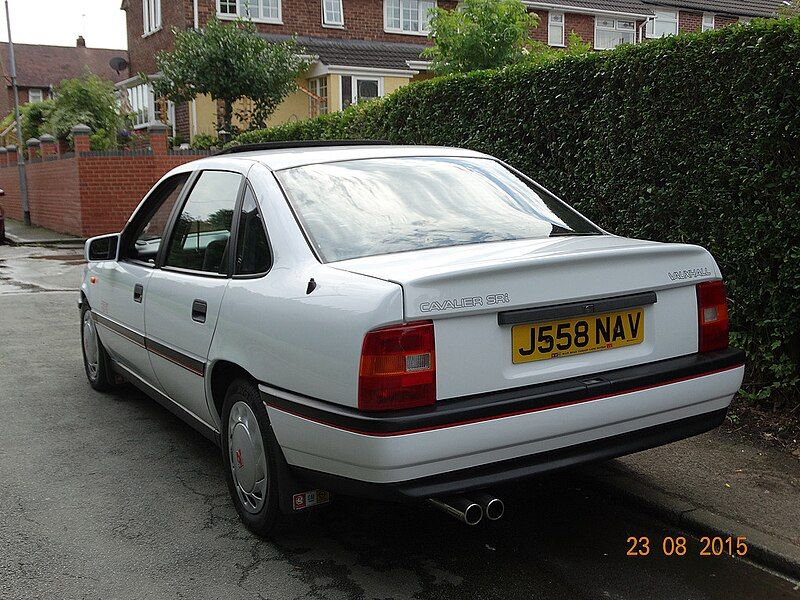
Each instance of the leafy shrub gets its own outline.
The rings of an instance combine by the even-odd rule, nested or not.
[[[198,150],[207,150],[218,145],[218,139],[212,135],[206,134],[196,134],[191,142],[191,148]]]
[[[294,139],[386,139],[400,143],[464,146],[496,155],[531,175],[606,229],[625,236],[702,244],[714,254],[725,277],[729,295],[733,343],[747,351],[749,367],[745,393],[757,399],[771,398],[776,406],[798,403],[800,352],[800,20],[757,21],[702,34],[684,35],[579,57],[570,57],[537,67],[517,67],[449,76],[406,86],[386,98],[334,114],[240,135],[237,143]]]
[[[123,124],[118,112],[114,83],[88,72],[79,77],[63,80],[56,88],[56,98],[44,128],[60,139],[71,139],[71,128],[77,124],[85,124],[92,129],[91,143],[94,150],[102,150],[117,147],[117,133]]]

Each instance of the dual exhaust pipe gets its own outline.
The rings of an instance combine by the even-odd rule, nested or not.
[[[488,520],[495,521],[500,519],[504,513],[504,503],[493,495],[486,493],[477,493],[468,498],[460,495],[443,498],[429,498],[427,502],[449,515],[471,526],[477,525],[485,516]]]

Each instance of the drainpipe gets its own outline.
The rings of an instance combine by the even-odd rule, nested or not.
[[[8,0],[5,0],[5,10],[7,22],[9,56],[10,68],[10,77],[13,89],[14,97],[14,110],[18,140],[19,150],[17,154],[18,160],[19,184],[24,223],[27,227],[31,225],[31,220],[25,163],[25,152],[23,148],[23,140],[21,120],[19,105],[19,96],[17,82],[16,64],[12,39]]]
[[[194,25],[194,29],[197,30],[199,29],[199,13],[198,0],[193,0],[193,7]]]

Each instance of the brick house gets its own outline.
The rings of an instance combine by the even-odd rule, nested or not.
[[[363,98],[382,96],[414,80],[426,77],[428,64],[420,59],[420,51],[431,42],[427,38],[428,10],[436,4],[436,0],[250,0],[246,3],[239,0],[123,0],[122,9],[126,11],[131,73],[143,73],[157,76],[154,57],[158,51],[172,49],[173,29],[202,28],[212,16],[224,21],[247,15],[267,39],[276,41],[295,36],[304,53],[312,58],[312,66],[298,80],[299,90],[288,96],[270,119],[270,124],[277,124],[340,109]],[[199,97],[193,102],[180,106],[158,103],[149,88],[136,76],[119,85],[127,94],[138,127],[145,128],[149,122],[158,119],[167,122],[176,134],[187,140],[199,133],[215,134],[216,128],[217,106],[206,97]],[[454,8],[457,0],[439,0],[439,7]]]
[[[128,78],[128,69],[118,73],[110,66],[109,61],[117,56],[127,60],[128,54],[126,50],[112,49],[87,48],[84,38],[80,35],[74,47],[22,44],[14,44],[18,86],[20,103],[37,102],[51,97],[53,88],[63,80],[80,76],[88,69],[92,73],[116,83]],[[14,106],[13,90],[8,72],[9,66],[8,43],[2,42],[0,46],[0,61],[5,82],[5,88],[0,94],[0,118],[10,113]]]
[[[647,39],[692,32],[701,32],[740,22],[746,22],[755,17],[774,17],[783,2],[779,0],[603,0],[522,0],[540,17],[540,27],[534,31],[534,38],[555,47],[565,46],[567,35],[573,31],[596,50],[610,49],[624,43],[639,43]]]
[[[298,79],[298,90],[286,98],[269,120],[270,126],[342,109],[361,99],[383,96],[406,84],[429,76],[429,64],[420,58],[420,52],[431,43],[427,35],[428,13],[434,5],[451,10],[458,2],[454,0],[123,0],[121,8],[126,11],[130,72],[156,76],[155,54],[173,47],[173,29],[202,28],[213,17],[226,21],[239,17],[250,17],[266,40],[280,41],[295,36],[304,53],[312,58],[312,67]],[[522,0],[541,19],[533,37],[552,46],[564,46],[569,32],[574,31],[597,50],[612,48],[622,43],[638,43],[646,39],[689,31],[702,31],[749,19],[774,15],[781,0],[665,0],[668,4],[646,0]],[[218,108],[207,96],[180,106],[157,102],[148,85],[136,76],[117,84],[126,94],[137,124],[141,129],[157,119],[168,123],[173,132],[187,141],[200,133],[215,134]]]

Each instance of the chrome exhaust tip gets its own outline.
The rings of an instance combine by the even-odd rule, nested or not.
[[[504,514],[505,509],[503,501],[493,495],[486,493],[479,493],[474,495],[475,501],[481,505],[486,518],[492,521],[499,520]]]
[[[483,519],[484,513],[483,508],[479,504],[461,496],[453,496],[441,499],[433,498],[429,498],[428,502],[432,505],[453,517],[471,526],[477,525]]]

